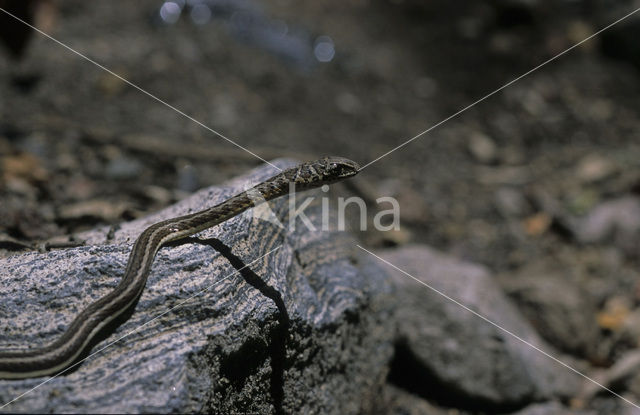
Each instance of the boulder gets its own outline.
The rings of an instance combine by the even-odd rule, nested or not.
[[[581,382],[579,376],[520,340],[500,329],[504,329],[553,356],[564,361],[558,352],[544,342],[501,290],[484,267],[454,258],[425,246],[416,245],[379,253],[381,257],[450,298],[445,298],[406,275],[390,268],[398,300],[397,322],[399,331],[396,351],[390,375],[391,382],[430,401],[462,409],[491,412],[513,411],[536,401],[567,398],[576,395]],[[495,324],[494,325],[465,309],[460,304],[466,306]]]
[[[162,248],[156,256],[145,290],[130,317],[102,335],[91,349],[88,358],[71,371],[60,376],[18,380],[0,380],[0,404],[5,412],[106,412],[335,413],[354,414],[371,410],[384,383],[393,349],[394,328],[385,273],[375,264],[357,259],[361,254],[348,234],[335,231],[311,231],[299,220],[294,228],[277,224],[285,221],[289,205],[286,197],[270,202],[269,221],[258,218],[254,208],[188,240]],[[121,278],[133,242],[143,229],[155,222],[207,208],[275,174],[275,168],[266,165],[222,186],[205,189],[164,210],[113,229],[103,228],[83,234],[84,246],[42,253],[29,252],[0,259],[0,349],[42,347],[60,336],[79,311],[114,288]],[[320,191],[297,195],[300,200],[316,196],[304,213],[315,223],[321,224]],[[295,164],[289,160],[273,161],[281,169]]]

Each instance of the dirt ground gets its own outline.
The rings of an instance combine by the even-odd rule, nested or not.
[[[631,5],[582,1],[557,3],[508,1],[476,2],[355,0],[320,2],[241,2],[247,9],[236,15],[223,7],[204,24],[196,24],[186,12],[173,24],[159,19],[160,0],[101,2],[69,0],[46,12],[44,27],[52,36],[266,160],[286,156],[304,160],[330,154],[348,157],[365,165],[631,11]],[[640,73],[631,59],[611,59],[611,47],[621,43],[612,35],[598,36],[365,168],[341,193],[359,195],[370,201],[369,224],[375,212],[375,198],[392,195],[401,203],[401,231],[389,233],[353,231],[362,242],[374,248],[423,242],[463,259],[484,264],[504,280],[534,265],[553,270],[581,288],[596,311],[587,323],[597,328],[597,348],[574,355],[595,367],[608,367],[639,344],[640,338],[621,337],[618,331],[640,306],[638,240],[623,246],[603,237],[592,242],[577,236],[587,214],[605,202],[638,195],[640,188]],[[120,223],[159,209],[202,187],[220,183],[263,162],[259,159],[36,32],[20,61],[4,53],[0,61],[0,245],[5,256],[98,225]],[[266,25],[268,34],[284,30],[292,40],[290,49],[262,41]]]

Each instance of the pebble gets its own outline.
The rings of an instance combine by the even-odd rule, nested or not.
[[[599,181],[609,176],[616,171],[615,165],[609,160],[596,154],[591,154],[580,160],[576,168],[575,176],[582,182],[587,183]]]
[[[124,156],[120,156],[109,161],[105,169],[105,174],[108,178],[116,180],[127,180],[136,178],[142,170],[142,165],[138,160]]]
[[[573,228],[576,238],[583,243],[612,243],[630,257],[637,257],[640,243],[640,198],[635,196],[627,196],[600,203],[581,219],[577,220]]]
[[[474,131],[469,137],[467,145],[470,153],[478,162],[485,164],[491,163],[495,161],[497,154],[497,150],[495,142],[490,137],[480,132]]]
[[[60,208],[58,217],[63,220],[85,220],[83,219],[101,220],[107,222],[113,221],[121,218],[123,213],[126,209],[126,205],[121,203],[120,204],[102,200],[97,200],[93,200],[80,202],[63,206]]]
[[[180,168],[178,172],[177,185],[178,190],[190,193],[198,189],[199,187],[199,176],[198,171],[192,164],[186,164]]]

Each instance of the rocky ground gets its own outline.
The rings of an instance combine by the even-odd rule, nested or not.
[[[636,43],[640,22],[634,16],[373,164],[341,190],[369,201],[368,222],[371,226],[378,196],[394,196],[402,206],[400,232],[352,231],[362,244],[376,250],[422,244],[483,269],[546,343],[566,361],[636,403],[640,398],[637,356],[640,337],[639,237],[640,233],[640,94],[640,55]],[[193,7],[178,17],[165,8],[165,20],[159,17],[163,1],[89,3],[73,0],[42,9],[39,25],[52,35],[268,161],[284,155],[304,160],[327,154],[339,154],[365,164],[633,10],[633,2],[472,1],[461,5],[443,1],[269,2],[217,2],[210,15]],[[0,246],[4,257],[35,249],[45,250],[72,244],[66,237],[102,225],[116,225],[161,209],[198,189],[224,181],[260,164],[260,160],[36,33],[20,59],[0,59]],[[527,410],[523,413],[614,413],[629,407],[617,397],[590,388],[552,400],[530,385],[507,397],[506,406],[488,404],[503,396],[484,391],[481,401],[441,400],[412,386],[401,374],[417,360],[394,362],[384,394],[389,411],[423,413],[456,410],[474,412],[474,401],[486,412]],[[412,356],[410,335],[397,346]],[[520,408],[527,401],[545,400],[536,408]],[[411,291],[428,295],[428,288],[414,285]],[[456,383],[459,393],[475,389]]]

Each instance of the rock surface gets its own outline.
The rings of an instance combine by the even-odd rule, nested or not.
[[[383,391],[383,398],[385,410],[379,412],[389,415],[449,415],[450,411],[435,406],[423,399],[391,384],[387,384]],[[466,415],[463,413],[455,412],[461,415]]]
[[[634,259],[640,251],[640,198],[632,196],[627,196],[603,202],[596,206],[585,216],[574,221],[573,231],[578,241],[582,243],[610,243]]]
[[[539,403],[533,404],[511,415],[551,415],[549,414],[558,415],[596,415],[596,412],[591,411],[587,410],[574,410],[563,407],[559,402],[551,402]]]
[[[398,344],[390,375],[393,382],[429,400],[458,408],[490,412],[514,410],[536,401],[575,396],[582,378],[515,338],[405,275],[391,269],[399,299],[397,317],[399,332]],[[382,253],[383,258],[436,289],[468,307],[526,341],[554,356],[560,355],[541,339],[499,288],[483,267],[458,260],[424,246],[415,246]]]
[[[145,290],[131,317],[92,347],[90,357],[64,376],[19,380],[0,380],[0,404],[19,398],[1,410],[12,412],[177,412],[197,411],[275,413],[357,413],[370,410],[383,384],[392,352],[393,329],[384,272],[370,263],[359,262],[352,241],[343,232],[310,232],[299,222],[294,230],[256,219],[251,210],[198,235],[198,239],[162,248],[156,258]],[[221,187],[208,188],[154,215],[124,224],[113,233],[106,228],[85,234],[86,246],[44,253],[27,253],[0,259],[0,349],[45,346],[63,332],[75,315],[91,302],[106,294],[119,282],[133,241],[143,229],[154,222],[206,208],[274,174],[273,167],[262,167]],[[269,203],[276,217],[283,220],[288,204],[285,197]],[[320,202],[317,197],[304,213],[317,224],[320,220]],[[280,168],[294,164],[289,160],[274,161]],[[313,192],[298,197],[312,197]]]
[[[587,358],[595,355],[595,347],[599,342],[598,326],[595,324],[597,312],[597,306],[579,282],[571,278],[569,270],[563,269],[548,260],[530,264],[517,272],[501,276],[500,281],[507,294],[515,301],[519,309],[543,338],[562,351]]]

